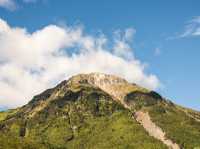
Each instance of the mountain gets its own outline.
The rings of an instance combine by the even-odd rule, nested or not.
[[[156,92],[148,90],[137,85],[129,82],[117,76],[98,73],[91,73],[89,74],[80,74],[72,77],[68,80],[63,81],[55,87],[47,90],[33,98],[28,104],[16,109],[0,112],[0,149],[165,149],[169,148],[176,149],[196,149],[200,148],[200,112],[189,109],[179,106],[164,98]]]

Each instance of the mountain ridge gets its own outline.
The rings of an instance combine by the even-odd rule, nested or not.
[[[182,108],[167,100],[157,93],[128,82],[124,79],[117,76],[100,73],[92,73],[88,74],[79,74],[71,77],[70,79],[63,81],[55,87],[47,90],[36,96],[25,106],[9,112],[4,112],[4,118],[0,112],[0,134],[4,134],[6,138],[0,138],[0,143],[5,148],[9,148],[9,143],[5,139],[11,140],[16,143],[14,145],[22,148],[26,148],[38,144],[40,148],[80,148],[84,146],[83,148],[123,148],[127,145],[127,148],[170,148],[175,149],[200,147],[200,125],[199,121],[200,113],[187,109]],[[98,138],[98,134],[104,138],[111,137],[110,141]],[[121,138],[117,137],[121,131]],[[95,145],[93,141],[100,142]],[[9,138],[9,136],[14,136],[14,139]],[[126,138],[126,141],[122,141],[122,138]],[[137,133],[132,133],[137,130]],[[113,129],[117,131],[110,131]],[[20,144],[21,141],[25,143]],[[90,138],[93,136],[95,139]],[[135,138],[140,138],[139,140]]]

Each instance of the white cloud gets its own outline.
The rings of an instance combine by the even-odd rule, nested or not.
[[[3,7],[7,9],[12,10],[16,9],[16,5],[14,1],[12,0],[0,0],[0,7]]]
[[[30,33],[24,28],[9,26],[4,20],[0,20],[0,89],[0,107],[16,107],[24,104],[31,100],[32,96],[39,93],[44,90],[55,85],[60,81],[68,78],[72,75],[79,73],[100,72],[119,75],[131,82],[134,82],[150,89],[156,89],[161,84],[155,75],[145,73],[145,64],[134,57],[132,49],[129,43],[133,37],[132,29],[127,30],[122,34],[114,35],[114,40],[113,41],[102,34],[96,37],[83,32],[83,28],[78,26],[72,27],[68,26],[62,27],[54,25],[49,25],[32,33]],[[125,51],[122,55],[117,53],[116,52],[118,46],[123,51]],[[111,44],[113,46],[107,46]]]
[[[116,55],[128,58],[132,58],[133,56],[133,52],[131,46],[130,46],[132,41],[133,41],[134,34],[136,33],[136,30],[132,28],[129,28],[124,31],[118,30],[114,32],[114,43],[115,41],[114,51],[113,51]]]
[[[183,33],[179,35],[180,38],[194,36],[200,36],[200,16],[196,16],[198,17],[194,17],[192,20],[188,21],[185,27],[185,29]]]

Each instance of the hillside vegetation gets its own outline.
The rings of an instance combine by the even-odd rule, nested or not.
[[[170,148],[160,140],[152,136],[147,129],[134,118],[134,114],[138,111],[148,113],[152,122],[158,128],[165,133],[165,137],[174,143],[178,144],[178,148],[189,149],[196,149],[200,148],[200,123],[198,120],[200,116],[199,112],[180,107],[165,99],[155,92],[140,87],[135,84],[131,84],[122,79],[108,75],[91,74],[89,75],[81,75],[75,76],[67,81],[63,81],[55,87],[47,90],[36,96],[26,105],[15,110],[11,110],[4,112],[0,112],[0,149],[87,149],[165,149]]]
[[[96,89],[86,86],[82,86],[74,92],[69,90],[63,98],[59,98],[50,102],[46,107],[31,118],[27,118],[27,116],[24,112],[25,107],[18,113],[5,121],[1,122],[2,137],[0,139],[1,148],[6,149],[18,147],[19,148],[51,148],[55,149],[66,148],[92,148],[100,149],[105,148],[117,148],[121,149],[128,148],[148,148],[152,149],[159,148],[167,148],[162,143],[149,136],[139,124],[131,118],[132,114],[119,103],[115,101],[107,94],[98,89]]]

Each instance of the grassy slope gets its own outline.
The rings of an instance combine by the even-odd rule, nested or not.
[[[16,113],[18,109],[13,109],[9,110],[0,112],[0,121],[1,121],[7,118],[7,117],[12,115]]]
[[[51,149],[78,148],[96,149],[109,148],[121,149],[128,148],[146,149],[167,148],[162,143],[149,136],[145,131],[136,121],[131,118],[131,113],[125,109],[118,103],[114,101],[107,94],[96,88],[92,88],[88,85],[83,86],[75,85],[70,89],[73,91],[69,92],[60,90],[58,99],[53,100],[49,100],[46,107],[40,111],[36,111],[36,116],[26,119],[24,113],[19,113],[10,121],[4,121],[0,122],[0,130],[3,123],[6,123],[6,130],[4,127],[0,133],[0,149],[22,149],[53,148]],[[154,93],[149,94],[143,91],[134,91],[127,96],[125,100],[130,104],[133,105],[133,110],[139,110],[141,109],[148,110],[153,121],[166,132],[167,137],[179,144],[183,149],[191,149],[200,147],[200,122],[195,121],[193,118],[188,116],[185,112],[187,112],[196,118],[200,119],[200,114],[187,109],[183,109],[165,101],[159,99],[160,97]],[[4,120],[7,116],[12,117],[17,111],[10,111],[8,112],[0,112],[0,120]],[[26,136],[21,137],[19,135],[21,134]],[[26,131],[24,133],[24,127]]]
[[[159,96],[147,96],[147,95],[140,92],[133,92],[129,94],[128,94],[125,100],[129,104],[133,106],[133,112],[135,109],[139,110],[144,109],[142,110],[147,110],[150,114],[152,121],[154,122],[166,132],[167,137],[179,144],[181,148],[188,149],[200,148],[200,122],[196,120],[200,119],[200,113],[189,109],[183,108],[172,103],[168,101],[163,100],[159,100]],[[157,99],[155,98],[158,97]]]
[[[16,138],[11,135],[7,137],[5,136],[1,137],[0,140],[1,147],[0,148],[4,149],[21,148],[55,148],[53,149],[60,148],[67,148],[71,149],[72,148],[77,149],[75,148],[83,149],[87,148],[88,149],[101,149],[103,148],[108,149],[112,148],[119,149],[123,149],[125,148],[130,149],[134,148],[141,149],[162,149],[167,148],[163,144],[151,137],[145,132],[141,126],[131,119],[129,113],[125,112],[117,112],[108,117],[107,116],[95,118],[91,118],[87,119],[79,131],[77,131],[74,138],[70,141],[66,141],[66,138],[70,138],[71,133],[69,127],[65,124],[66,122],[62,120],[58,120],[54,121],[54,125],[49,128],[41,134],[41,138],[34,139],[30,137],[21,138],[16,136]],[[66,125],[66,127],[62,126]]]
[[[133,149],[131,148],[144,149],[155,149],[166,148],[163,144],[153,138],[148,136],[148,135],[139,124],[132,120],[130,113],[126,112],[117,112],[119,113],[115,113],[110,117],[103,117],[91,120],[89,120],[88,124],[89,125],[80,130],[78,134],[77,139],[69,143],[70,148],[85,148],[92,149],[94,148],[99,149],[106,148],[111,149],[109,148],[121,149],[128,148]]]
[[[20,113],[12,119],[1,124],[6,124],[6,127],[0,131],[2,137],[0,137],[0,149],[14,149],[12,148],[21,149],[34,149],[43,148],[62,149],[66,148],[73,149],[80,148],[95,149],[109,148],[122,149],[130,149],[134,148],[141,149],[158,149],[167,148],[162,143],[149,136],[142,127],[137,122],[132,119],[130,112],[125,109],[118,103],[112,100],[110,96],[99,90],[88,87],[82,87],[76,89],[75,93],[71,92],[65,96],[49,102],[47,107],[30,119],[26,119],[24,113]]]
[[[200,148],[200,122],[195,121],[194,119],[188,116],[181,110],[174,105],[175,106],[171,106],[164,104],[159,104],[154,106],[149,109],[152,120],[163,129],[166,133],[166,135],[177,143],[183,148],[190,149],[196,148]]]
[[[4,120],[7,116],[8,114],[8,112],[0,112],[0,121]]]

